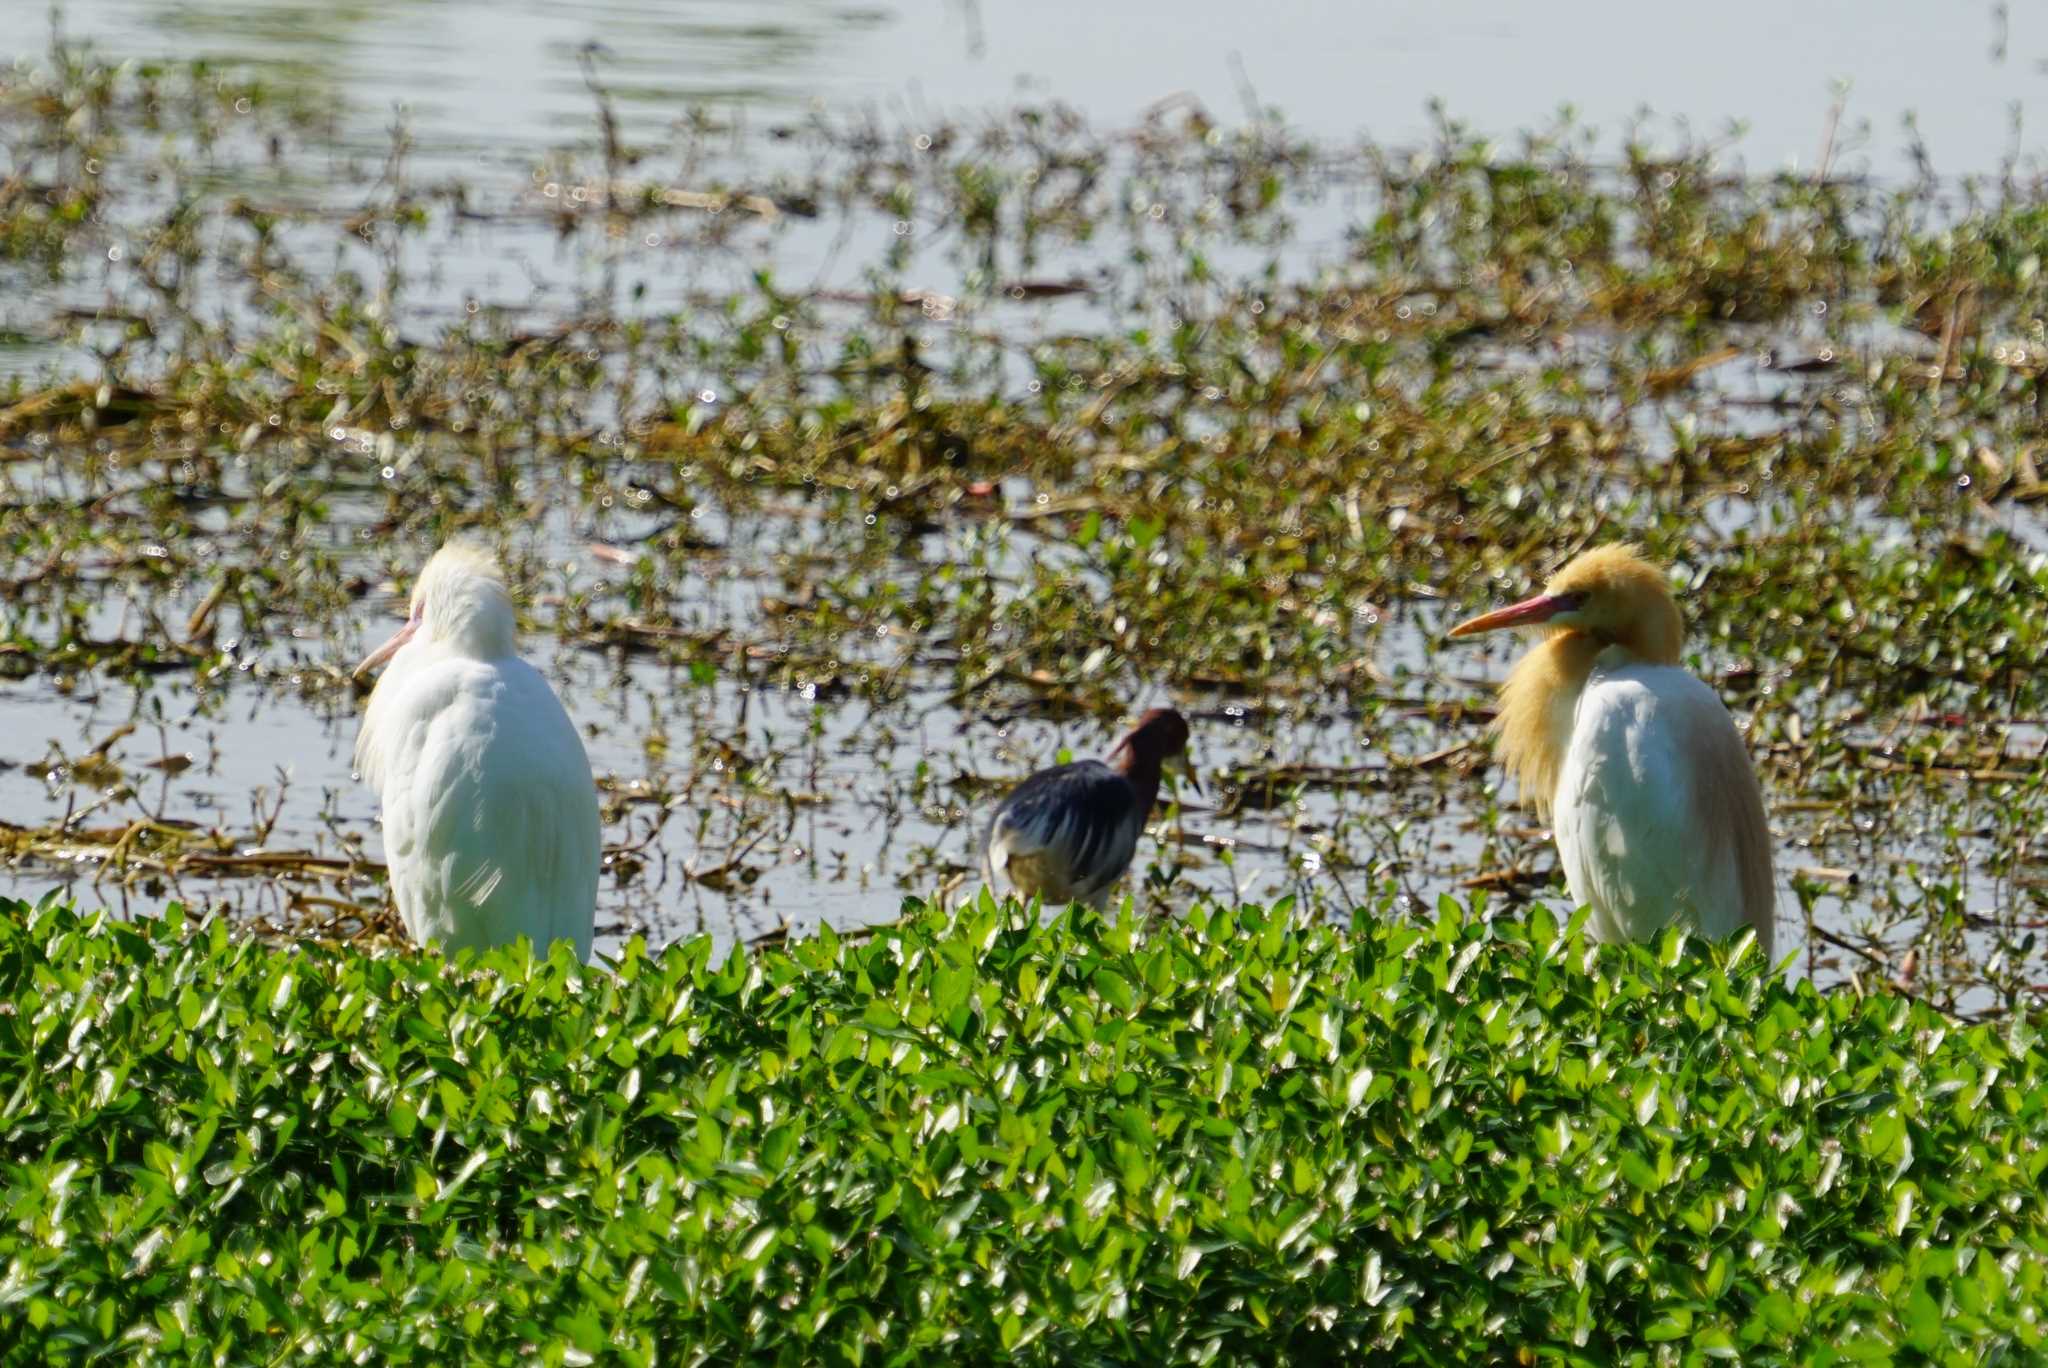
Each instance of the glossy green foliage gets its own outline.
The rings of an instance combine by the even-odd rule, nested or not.
[[[1823,994],[1769,978],[1753,955],[1685,943],[1596,951],[1537,908],[1528,922],[1483,921],[1447,901],[1434,925],[1309,926],[1285,908],[1196,909],[1182,922],[1138,928],[1076,913],[1049,922],[984,901],[950,913],[910,906],[900,926],[715,960],[704,938],[598,969],[510,952],[453,966],[432,958],[311,947],[279,950],[180,913],[131,924],[54,905],[0,905],[0,1126],[7,1212],[0,1230],[0,1358],[79,1363],[104,1353],[175,1362],[1140,1362],[1277,1360],[1667,1362],[2036,1361],[2048,1288],[2048,1102],[2041,1047],[2022,1020],[1966,1029],[1901,998]]]

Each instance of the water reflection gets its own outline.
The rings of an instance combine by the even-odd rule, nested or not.
[[[1427,132],[1430,102],[1501,137],[1551,124],[1563,109],[1610,136],[1634,125],[1650,141],[1725,137],[1752,169],[1811,168],[1825,147],[1838,172],[1911,175],[1918,147],[1941,173],[1988,172],[2039,144],[2016,119],[2039,94],[2041,60],[2048,55],[2048,11],[1871,0],[1847,23],[1840,8],[1751,0],[1645,12],[1607,0],[1528,6],[1497,0],[1449,10],[1432,0],[1340,7],[1287,0],[1261,7],[1254,25],[1232,0],[1042,0],[1039,4],[983,6],[973,0],[583,0],[360,0],[330,5],[278,0],[69,0],[63,27],[121,55],[196,57],[263,66],[280,81],[346,97],[351,114],[337,133],[364,145],[380,144],[395,107],[406,106],[428,156],[591,140],[595,126],[577,55],[594,41],[629,135],[646,137],[698,106],[784,115],[811,107],[884,107],[896,115],[953,114],[1023,101],[1062,101],[1103,122],[1131,123],[1159,99],[1179,93],[1228,123],[1270,106],[1317,137],[1409,141]],[[18,52],[40,44],[35,26],[23,26],[7,45]]]
[[[63,31],[113,53],[147,59],[171,56],[260,69],[272,79],[347,108],[337,134],[346,145],[381,146],[395,111],[402,109],[419,147],[429,159],[488,151],[533,152],[550,143],[588,140],[594,132],[594,100],[581,67],[582,54],[590,48],[627,136],[652,137],[693,106],[801,109],[820,92],[819,75],[871,47],[870,37],[894,19],[887,9],[835,0],[728,0],[683,4],[625,0],[591,3],[380,0],[332,5],[211,0],[78,0],[65,8]]]

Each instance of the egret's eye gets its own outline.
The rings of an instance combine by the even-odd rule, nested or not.
[[[1577,612],[1584,607],[1588,597],[1584,591],[1554,595],[1553,599],[1556,605],[1555,613]]]

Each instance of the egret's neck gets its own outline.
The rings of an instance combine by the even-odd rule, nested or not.
[[[1676,666],[1680,663],[1683,643],[1683,620],[1675,600],[1660,587],[1659,592],[1643,596],[1622,630],[1603,634],[1603,644],[1629,655],[1643,664]]]
[[[1520,660],[1502,687],[1496,723],[1503,765],[1517,781],[1522,797],[1546,813],[1551,807],[1568,748],[1578,701],[1597,660],[1609,647],[1587,633],[1562,630],[1536,645]]]
[[[498,660],[516,654],[516,619],[507,592],[494,581],[470,578],[429,608],[428,617],[434,643],[446,652],[482,661]]]

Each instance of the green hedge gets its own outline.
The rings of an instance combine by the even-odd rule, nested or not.
[[[614,973],[506,952],[460,968],[405,954],[266,945],[177,911],[143,922],[0,902],[0,1037],[7,1216],[0,1233],[0,1337],[6,1362],[78,1361],[106,1351],[177,1361],[922,1362],[1318,1361],[2039,1361],[2048,1288],[2043,1050],[2023,1023],[1965,1029],[1903,999],[1816,993],[1672,936],[1653,949],[1594,950],[1549,918],[1486,924],[1448,903],[1434,926],[1309,927],[1278,908],[1194,909],[1182,923],[1140,929],[1066,915],[1046,925],[986,902],[951,915],[918,907],[871,939],[820,937],[716,964],[705,939],[626,957]]]

